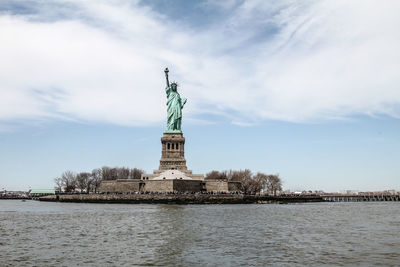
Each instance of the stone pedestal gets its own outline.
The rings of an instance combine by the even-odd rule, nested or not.
[[[162,147],[162,155],[160,161],[159,171],[170,170],[176,170],[187,171],[186,160],[184,156],[184,149],[185,139],[182,133],[165,133],[161,139]]]
[[[185,138],[184,138],[182,133],[164,133],[161,139],[161,156],[159,168],[152,173],[154,174],[142,174],[141,179],[146,181],[149,180],[196,180],[200,181],[204,180],[204,176],[200,174],[193,174],[192,171],[187,169],[184,153]]]

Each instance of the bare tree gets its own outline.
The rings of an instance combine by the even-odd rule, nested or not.
[[[115,168],[111,168],[110,171],[110,180],[116,180],[118,177],[118,168],[114,167]]]
[[[276,175],[268,175],[266,186],[267,191],[268,193],[273,195],[276,196],[277,192],[282,191],[282,181],[278,174],[274,174]]]
[[[98,188],[100,185],[102,178],[102,170],[100,169],[93,169],[91,175],[91,181],[90,185],[91,187],[91,191],[94,191],[96,193]]]
[[[71,192],[78,188],[82,192],[96,192],[102,180],[130,179],[140,179],[144,171],[141,169],[136,168],[130,169],[126,167],[119,167],[111,168],[107,166],[103,166],[102,168],[94,169],[91,173],[83,172],[76,174],[71,171],[64,172],[61,176],[54,179],[55,187],[58,191]]]
[[[210,172],[205,175],[205,179],[210,180],[215,180],[219,178],[219,171],[214,170]]]
[[[63,184],[62,179],[61,177],[57,177],[54,179],[55,185],[56,183],[55,189],[56,191],[61,192],[62,192]]]
[[[121,168],[114,168],[116,169],[116,173],[117,179],[129,179],[130,173],[130,169],[128,168],[123,167]]]
[[[226,180],[228,179],[227,174],[227,172],[225,171],[221,171],[221,172],[214,170],[206,174],[205,179],[210,180]]]
[[[103,166],[101,170],[102,170],[102,179],[105,180],[113,180],[111,168],[106,166]]]
[[[61,175],[62,185],[64,192],[73,192],[76,188],[76,183],[77,185],[76,179],[76,175],[71,171],[66,171]]]
[[[253,179],[255,182],[253,190],[258,193],[265,189],[268,181],[268,175],[267,175],[263,173],[259,172],[253,176]]]
[[[130,170],[129,178],[132,179],[141,179],[141,175],[145,172],[142,169],[134,168]]]
[[[252,172],[248,169],[238,171],[232,170],[220,172],[214,170],[206,174],[206,179],[227,179],[228,181],[232,181],[241,182],[241,190],[246,194],[258,193],[265,189],[269,194],[275,194],[282,190],[282,182],[279,175],[269,175],[259,172],[254,175],[253,176]]]
[[[252,177],[252,172],[248,169],[244,169],[246,170],[241,170],[237,171],[229,170],[231,171],[227,172],[227,176],[228,180],[233,181],[241,182],[241,191],[242,191],[247,194],[251,193],[255,186]]]
[[[76,176],[77,187],[80,189],[80,192],[86,191],[88,194],[90,189],[91,180],[90,178],[91,174],[86,172],[80,172],[82,173],[78,173]]]

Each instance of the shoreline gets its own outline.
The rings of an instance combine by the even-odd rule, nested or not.
[[[14,197],[0,197],[0,200],[30,200],[33,198],[29,197],[18,196]]]
[[[38,201],[59,202],[90,203],[103,203],[107,204],[114,203],[141,204],[281,204],[298,203],[321,202],[325,202],[321,196],[303,196],[299,197],[287,196],[259,196],[253,195],[219,194],[217,195],[205,194],[127,194],[80,194],[76,195],[55,195],[40,197]]]

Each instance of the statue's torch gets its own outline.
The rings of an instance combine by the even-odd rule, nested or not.
[[[165,70],[164,70],[166,78],[166,83],[167,87],[170,87],[168,76],[169,71],[167,66]]]

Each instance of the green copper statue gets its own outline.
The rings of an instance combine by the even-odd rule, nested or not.
[[[185,98],[181,98],[177,90],[178,85],[174,82],[170,84],[169,82],[168,75],[169,70],[166,67],[165,71],[166,81],[167,106],[168,119],[167,117],[167,126],[166,133],[181,133],[182,109],[187,101]]]

